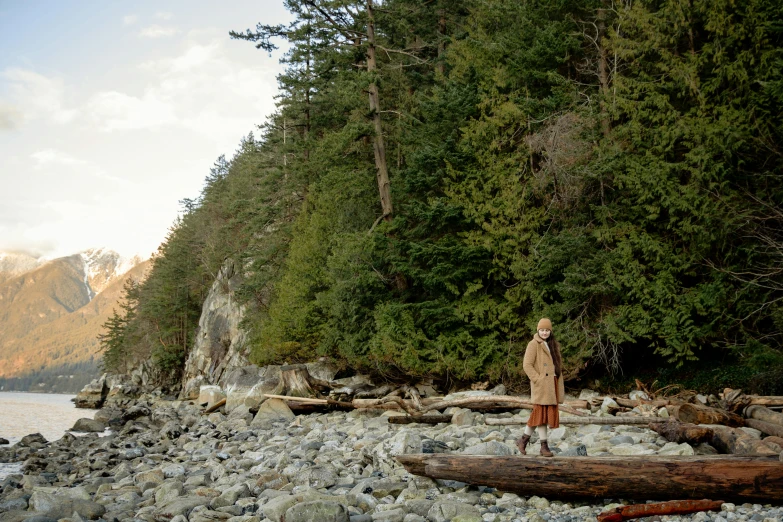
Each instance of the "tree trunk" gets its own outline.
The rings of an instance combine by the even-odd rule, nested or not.
[[[711,441],[713,434],[713,429],[700,426],[694,424],[682,423],[674,421],[669,422],[655,423],[650,423],[649,428],[656,432],[671,442],[675,442],[679,444],[684,442],[693,445]]]
[[[294,365],[282,366],[280,373],[280,382],[275,390],[275,394],[293,397],[297,397],[316,398],[318,394],[313,389],[310,382],[311,378],[306,366],[302,364]]]
[[[697,424],[718,424],[735,427],[745,426],[744,419],[738,415],[723,410],[692,404],[682,404],[679,409],[677,418],[682,422]]]
[[[755,419],[746,419],[746,424],[750,427],[758,430],[768,435],[779,437],[783,437],[783,426]]]
[[[536,495],[550,499],[583,498],[640,498],[653,499],[690,498],[694,499],[715,498],[730,501],[765,503],[783,498],[783,469],[777,457],[699,456],[640,456],[564,457],[476,456],[445,454],[410,454],[397,457],[410,473],[437,479],[449,479],[476,485],[483,485],[524,496]]]
[[[445,10],[441,5],[438,10],[438,35],[437,60],[436,69],[439,74],[443,75],[445,71],[445,60],[444,56],[445,48],[445,43],[446,21]]]
[[[751,419],[755,419],[761,421],[783,427],[783,413],[775,412],[761,405],[750,405],[745,410],[745,416]]]
[[[390,183],[386,158],[385,142],[383,137],[377,81],[373,77],[369,87],[369,105],[375,133],[373,145],[376,167],[376,174],[381,203],[383,219],[387,221],[391,220],[393,209],[390,188]],[[367,32],[368,38],[367,61],[367,70],[372,75],[377,69],[375,46],[374,11],[373,0],[367,0],[367,11],[368,19]]]
[[[610,119],[607,104],[610,93],[610,87],[609,68],[607,51],[603,43],[606,33],[606,23],[607,9],[599,8],[597,11],[597,19],[596,23],[597,29],[597,35],[596,42],[598,49],[598,75],[601,93],[600,108],[600,119],[603,136],[608,138],[611,128]]]
[[[588,425],[592,424],[599,425],[639,425],[658,424],[653,418],[647,417],[564,417],[560,416],[560,425]],[[485,421],[487,425],[521,425],[526,423],[525,419],[513,418],[487,418]]]
[[[710,444],[723,453],[737,455],[776,455],[781,452],[761,440],[757,439],[738,429],[720,425],[711,426],[713,434]]]
[[[621,506],[610,511],[599,514],[597,518],[599,522],[620,522],[631,519],[656,516],[665,516],[680,515],[706,511],[720,511],[723,501],[701,500],[677,500],[675,501],[645,504],[638,504]]]
[[[637,407],[641,405],[651,405],[657,407],[665,407],[670,405],[672,401],[659,399],[655,400],[634,400],[626,398],[616,397],[612,399],[620,406],[631,408]]]
[[[436,415],[408,416],[396,416],[388,417],[388,422],[391,424],[411,424],[413,423],[428,424],[451,423],[453,415],[442,415],[438,414]]]

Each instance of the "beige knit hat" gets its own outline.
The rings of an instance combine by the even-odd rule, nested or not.
[[[552,329],[552,324],[550,319],[546,318],[541,318],[543,319],[540,319],[537,326],[537,330],[546,329],[551,331]]]

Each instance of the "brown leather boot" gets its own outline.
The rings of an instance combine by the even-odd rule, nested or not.
[[[544,457],[553,457],[553,453],[549,450],[548,444],[546,440],[542,440],[540,446],[540,455]]]
[[[523,437],[522,437],[516,441],[516,444],[518,448],[522,455],[526,455],[526,447],[530,439],[530,435],[523,435]]]

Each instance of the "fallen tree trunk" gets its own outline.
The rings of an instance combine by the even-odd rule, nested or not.
[[[599,522],[621,522],[625,520],[654,516],[675,515],[680,515],[706,511],[720,511],[723,501],[701,500],[676,500],[666,502],[620,506],[612,510],[599,514],[597,518]]]
[[[611,398],[620,406],[631,408],[637,407],[641,405],[651,405],[657,407],[663,407],[672,404],[672,401],[661,399],[651,400],[637,399],[633,399],[618,397]]]
[[[769,396],[747,395],[741,395],[741,390],[733,390],[727,387],[721,395],[725,398],[723,399],[731,397],[735,400],[739,395],[745,403],[749,405],[776,406],[783,406],[783,396]]]
[[[560,425],[587,425],[591,424],[602,425],[646,425],[654,422],[653,418],[647,417],[560,417]],[[515,418],[486,418],[485,423],[489,425],[521,425],[526,423],[526,420]]]
[[[779,427],[783,428],[783,413],[775,412],[761,405],[750,405],[745,410],[745,416],[750,419],[754,419],[779,426]]]
[[[514,396],[507,396],[498,395],[496,396],[487,396],[465,397],[436,403],[428,405],[422,408],[422,412],[445,409],[449,407],[462,407],[472,409],[485,409],[493,407],[500,407],[518,409],[533,409],[534,405],[529,400]],[[562,404],[558,406],[559,410],[565,412],[580,416],[584,416],[588,414],[579,412],[566,404]],[[576,401],[579,403],[586,403],[586,401]]]
[[[781,426],[760,420],[752,419],[746,419],[746,424],[750,427],[758,430],[765,434],[774,436],[779,437],[783,437],[783,426]]]
[[[411,454],[396,457],[410,473],[437,479],[449,479],[476,485],[488,486],[525,496],[537,495],[550,499],[573,498],[635,498],[656,499],[717,497],[729,501],[752,502],[776,502],[783,497],[783,467],[776,456],[760,457],[715,455],[711,456],[620,456],[594,457],[557,457],[481,456],[446,454]]]
[[[439,415],[404,416],[393,416],[388,418],[388,422],[391,424],[410,424],[415,423],[428,424],[451,423],[453,415]]]
[[[713,434],[710,444],[723,453],[738,455],[776,455],[781,452],[770,445],[738,429],[721,425],[710,426]]]
[[[692,404],[684,404],[679,407],[677,417],[681,422],[697,424],[719,424],[734,427],[745,426],[744,419],[738,415],[723,410]]]
[[[713,436],[713,430],[709,428],[689,423],[683,423],[676,421],[668,421],[670,422],[650,423],[649,428],[656,432],[671,442],[675,442],[679,444],[685,442],[689,444],[694,445],[706,442],[710,442]]]
[[[362,408],[375,409],[393,410],[410,408],[415,411],[416,404],[411,400],[402,399],[398,397],[393,400],[387,397],[388,398],[374,399],[354,399],[351,403],[353,407],[358,409]],[[421,403],[424,407],[441,402],[442,402],[442,398],[422,398]]]

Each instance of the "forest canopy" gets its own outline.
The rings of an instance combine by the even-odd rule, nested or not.
[[[278,110],[241,142],[232,158],[218,158],[196,199],[183,200],[183,211],[155,257],[147,280],[127,288],[123,306],[106,325],[104,365],[114,372],[149,356],[168,380],[177,382],[194,339],[204,299],[222,264],[230,258],[244,269],[238,296],[245,305],[250,358],[257,364],[307,361],[325,355],[341,365],[391,379],[403,377],[516,382],[520,375],[520,354],[540,317],[551,317],[563,349],[568,379],[596,369],[610,373],[639,364],[674,368],[701,360],[721,360],[751,374],[783,375],[783,16],[778,1],[548,0],[410,1],[286,0],[293,23],[231,31],[230,37],[267,53],[280,53],[287,71],[279,77]]]

